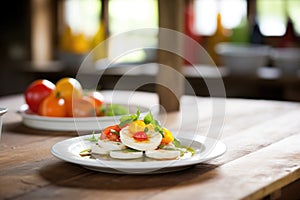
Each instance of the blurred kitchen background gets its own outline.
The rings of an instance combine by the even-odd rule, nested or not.
[[[22,93],[31,81],[40,78],[45,78],[55,83],[59,79],[66,76],[75,77],[80,64],[90,50],[107,38],[123,32],[139,28],[157,28],[159,19],[158,0],[19,0],[17,1],[2,1],[0,16],[1,27],[0,44],[0,96],[18,93]],[[204,47],[220,70],[225,86],[228,98],[229,97],[300,101],[300,0],[181,0],[185,1],[184,12],[184,32]],[[114,68],[105,72],[99,83],[99,89],[112,89],[123,73],[131,67],[143,64],[139,72],[126,75],[127,81],[123,89],[133,89],[136,78],[155,79],[155,63],[157,58],[155,50],[150,49],[131,53],[123,57],[114,63]],[[192,86],[198,96],[209,96],[204,80],[213,80],[217,77],[209,62],[196,52],[189,50],[196,67],[201,71],[202,76],[195,75],[191,70],[191,63],[185,62],[183,73]],[[142,41],[150,45],[157,46],[157,32],[150,31],[149,33],[129,35],[124,41]],[[110,43],[96,54],[95,60],[100,60],[107,57],[124,44],[119,43]],[[147,85],[138,89],[145,91],[155,91],[155,85]]]

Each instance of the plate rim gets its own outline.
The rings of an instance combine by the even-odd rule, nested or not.
[[[27,104],[22,104],[24,105],[21,105],[19,110],[18,111],[22,117],[25,117],[29,119],[34,119],[42,121],[58,121],[62,122],[64,121],[69,122],[78,120],[79,121],[89,121],[92,119],[96,119],[109,120],[113,118],[119,118],[125,115],[107,116],[101,116],[83,117],[57,117],[41,116],[37,114],[34,113],[30,114],[25,112],[29,109],[22,109],[21,107]],[[149,108],[141,105],[140,105],[133,104],[129,105],[137,108],[141,108],[145,110],[149,110]],[[141,112],[141,115],[147,113],[145,112]],[[122,105],[126,105],[124,104],[119,104]]]
[[[26,109],[26,104],[22,104],[17,112],[21,115],[23,124],[28,127],[37,129],[41,130],[60,131],[92,131],[99,128],[99,123],[105,123],[103,124],[113,123],[113,121],[117,122],[124,115],[110,116],[103,116],[81,117],[76,118],[72,117],[55,117],[41,116],[34,113],[30,114],[25,112],[29,109]],[[141,112],[141,116],[146,115],[147,112],[150,111],[153,113],[157,113],[157,110],[151,110],[151,108],[142,105],[134,104],[125,105],[127,104],[118,103],[122,105],[135,108],[139,108],[145,111]]]

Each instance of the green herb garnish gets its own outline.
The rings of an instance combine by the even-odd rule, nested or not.
[[[164,133],[163,129],[157,119],[156,121],[153,117],[152,113],[150,111],[144,118],[144,123],[148,125],[149,124],[151,124],[153,126],[155,131],[161,133],[164,138]],[[149,129],[146,127],[144,131],[144,132],[148,132]]]
[[[180,141],[175,138],[174,139],[172,142],[173,145],[178,148],[181,148],[181,144]]]
[[[153,117],[151,112],[149,112],[144,118],[144,122],[145,124],[149,124],[153,121]]]
[[[110,131],[111,133],[116,135],[119,136],[120,136],[120,133],[117,131],[113,129],[110,129]]]
[[[85,138],[85,140],[87,140],[91,142],[97,142],[98,140],[98,138],[96,138],[94,133],[96,132],[94,131],[93,130],[92,136],[89,138]]]
[[[125,125],[134,121],[138,120],[140,115],[140,110],[138,109],[136,113],[137,114],[135,114],[124,116],[120,118],[120,122],[119,127],[123,127]]]

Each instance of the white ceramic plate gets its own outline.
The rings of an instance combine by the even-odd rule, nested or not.
[[[195,151],[195,154],[193,156],[186,158],[182,158],[175,160],[163,160],[139,159],[128,160],[108,159],[107,158],[103,159],[97,157],[93,159],[89,157],[83,157],[78,154],[83,150],[90,148],[92,143],[86,139],[92,136],[89,135],[85,136],[82,136],[65,140],[57,143],[52,147],[51,152],[54,156],[65,161],[76,164],[80,165],[91,170],[110,173],[133,174],[145,174],[160,173],[171,172],[181,170],[197,164],[202,163],[220,156],[225,153],[226,149],[225,144],[220,141],[210,138],[202,136],[198,136],[191,140],[187,138],[179,138],[179,139],[183,145],[192,147]]]
[[[59,117],[50,117],[42,116],[34,114],[27,112],[27,105],[21,107],[19,112],[22,116],[23,120],[23,124],[27,126],[32,128],[44,130],[59,131],[87,131],[100,130],[110,125],[119,123],[119,119],[123,116],[114,116],[92,117],[83,117],[79,118],[63,117],[65,118]],[[141,112],[141,116],[145,115],[149,110],[148,108],[140,106],[133,105],[127,106],[129,105],[122,105],[129,109],[129,113],[135,113],[139,107]],[[157,111],[151,111],[152,113]]]

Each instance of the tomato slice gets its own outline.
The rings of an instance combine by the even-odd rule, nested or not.
[[[143,141],[148,140],[148,136],[147,135],[144,131],[139,131],[141,132],[137,132],[133,134],[133,138],[138,141]]]
[[[119,133],[121,129],[118,125],[112,125],[114,126],[109,126],[103,130],[101,134],[100,139],[109,139],[111,141],[120,142],[120,138]]]

